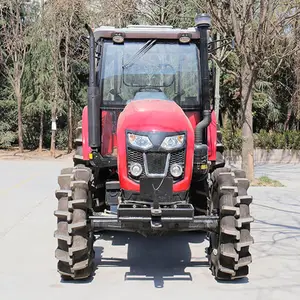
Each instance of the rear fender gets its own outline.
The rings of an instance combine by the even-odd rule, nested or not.
[[[103,156],[113,154],[113,149],[116,145],[116,134],[114,134],[114,122],[112,113],[108,111],[102,111],[101,118],[102,116],[102,127],[101,131],[102,135],[101,142],[101,153]],[[82,140],[83,160],[89,160],[89,153],[91,152],[91,148],[89,147],[88,138],[88,108],[89,107],[85,106],[82,113]]]
[[[82,113],[82,143],[83,159],[85,160],[89,160],[89,153],[91,152],[91,148],[89,147],[88,138],[88,108],[89,107],[85,106]]]
[[[211,113],[211,122],[209,126],[208,127],[207,134],[208,132],[207,137],[209,153],[209,158],[208,156],[209,161],[216,161],[216,157],[217,139],[217,132],[216,115],[214,109]]]

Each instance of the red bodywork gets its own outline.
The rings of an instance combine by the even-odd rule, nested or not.
[[[125,131],[129,130],[146,132],[149,131],[162,131],[166,132],[183,131],[187,131],[187,148],[185,172],[185,178],[178,183],[174,184],[173,189],[174,192],[185,191],[189,189],[192,174],[193,162],[194,140],[194,129],[200,120],[200,116],[198,112],[184,112],[175,102],[158,100],[140,100],[130,102],[118,116],[116,116],[114,121],[113,112],[107,111],[102,111],[102,141],[101,154],[105,155],[113,153],[113,148],[117,146],[118,152],[118,169],[120,184],[123,189],[139,192],[139,184],[129,179],[127,175],[127,163],[126,159],[119,159],[126,157],[126,138]],[[212,111],[212,119],[208,129],[208,153],[210,161],[216,161],[216,144],[217,136],[216,119],[214,111]],[[83,156],[84,160],[89,160],[89,154],[91,150],[88,144],[88,114],[87,107],[85,107],[82,116],[82,124]],[[114,131],[116,125],[114,122],[117,122],[117,132]]]
[[[112,154],[113,150],[113,149],[117,144],[116,133],[113,133],[113,128],[117,126],[116,125],[115,123],[114,125],[112,112],[108,111],[102,111],[102,141],[101,154],[103,155],[107,155]],[[89,160],[89,154],[91,151],[91,149],[88,144],[88,109],[86,105],[83,110],[82,117],[82,137],[83,159],[85,160]]]
[[[174,101],[150,100],[142,100],[138,101],[133,101],[127,105],[119,117],[117,130],[118,166],[118,170],[120,185],[123,189],[139,192],[140,185],[128,178],[127,163],[126,159],[121,159],[126,157],[126,136],[125,131],[128,130],[144,132],[156,131],[157,132],[169,132],[171,133],[183,131],[187,131],[187,145],[185,171],[185,178],[179,182],[174,184],[173,191],[176,192],[185,191],[189,189],[192,175],[194,147],[194,132],[191,124],[181,108]]]

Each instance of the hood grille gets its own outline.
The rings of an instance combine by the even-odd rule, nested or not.
[[[155,152],[151,153],[147,153],[146,155],[148,167],[148,170],[149,174],[163,174],[165,170],[167,157],[167,153]]]
[[[165,166],[167,161],[167,157],[168,153],[164,152],[147,152],[146,155],[148,172],[151,174],[163,174],[165,170]],[[129,171],[130,163],[138,163],[142,165],[143,169],[141,176],[146,176],[145,167],[145,163],[143,157],[143,152],[135,150],[128,148],[127,151],[127,163]],[[170,166],[175,163],[180,164],[184,171],[185,163],[185,148],[177,151],[170,154],[170,159],[168,169],[168,176],[171,176],[170,171]],[[177,182],[184,178],[184,172],[181,178],[177,178],[174,182]],[[136,181],[138,178],[132,178],[128,172],[128,176]]]

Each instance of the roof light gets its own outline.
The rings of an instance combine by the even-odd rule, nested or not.
[[[206,14],[197,14],[195,18],[195,23],[196,27],[202,27],[200,26],[210,27],[211,25],[211,19],[210,15]]]
[[[124,35],[121,33],[115,33],[112,37],[113,42],[116,43],[123,43],[124,41]]]
[[[189,43],[191,40],[191,35],[189,34],[182,34],[179,38],[179,42],[182,43]]]

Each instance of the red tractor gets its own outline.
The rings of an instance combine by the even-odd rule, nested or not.
[[[207,231],[210,243],[207,253],[211,270],[216,279],[231,280],[247,276],[251,258],[249,247],[253,242],[250,232],[250,224],[253,220],[248,210],[253,198],[246,194],[249,184],[244,171],[225,168],[220,133],[217,129],[215,114],[210,101],[210,82],[208,52],[208,31],[210,24],[210,16],[204,14],[196,16],[196,27],[186,29],[176,29],[169,26],[130,26],[126,28],[102,27],[92,30],[88,25],[89,37],[89,72],[88,105],[84,108],[77,132],[76,151],[73,168],[63,169],[58,177],[59,188],[56,192],[58,207],[54,214],[57,218],[57,229],[54,234],[59,243],[54,255],[58,260],[58,271],[63,279],[83,279],[92,276],[94,252],[93,248],[94,234],[100,231],[113,230],[137,232],[146,235],[160,235],[175,231]]]

